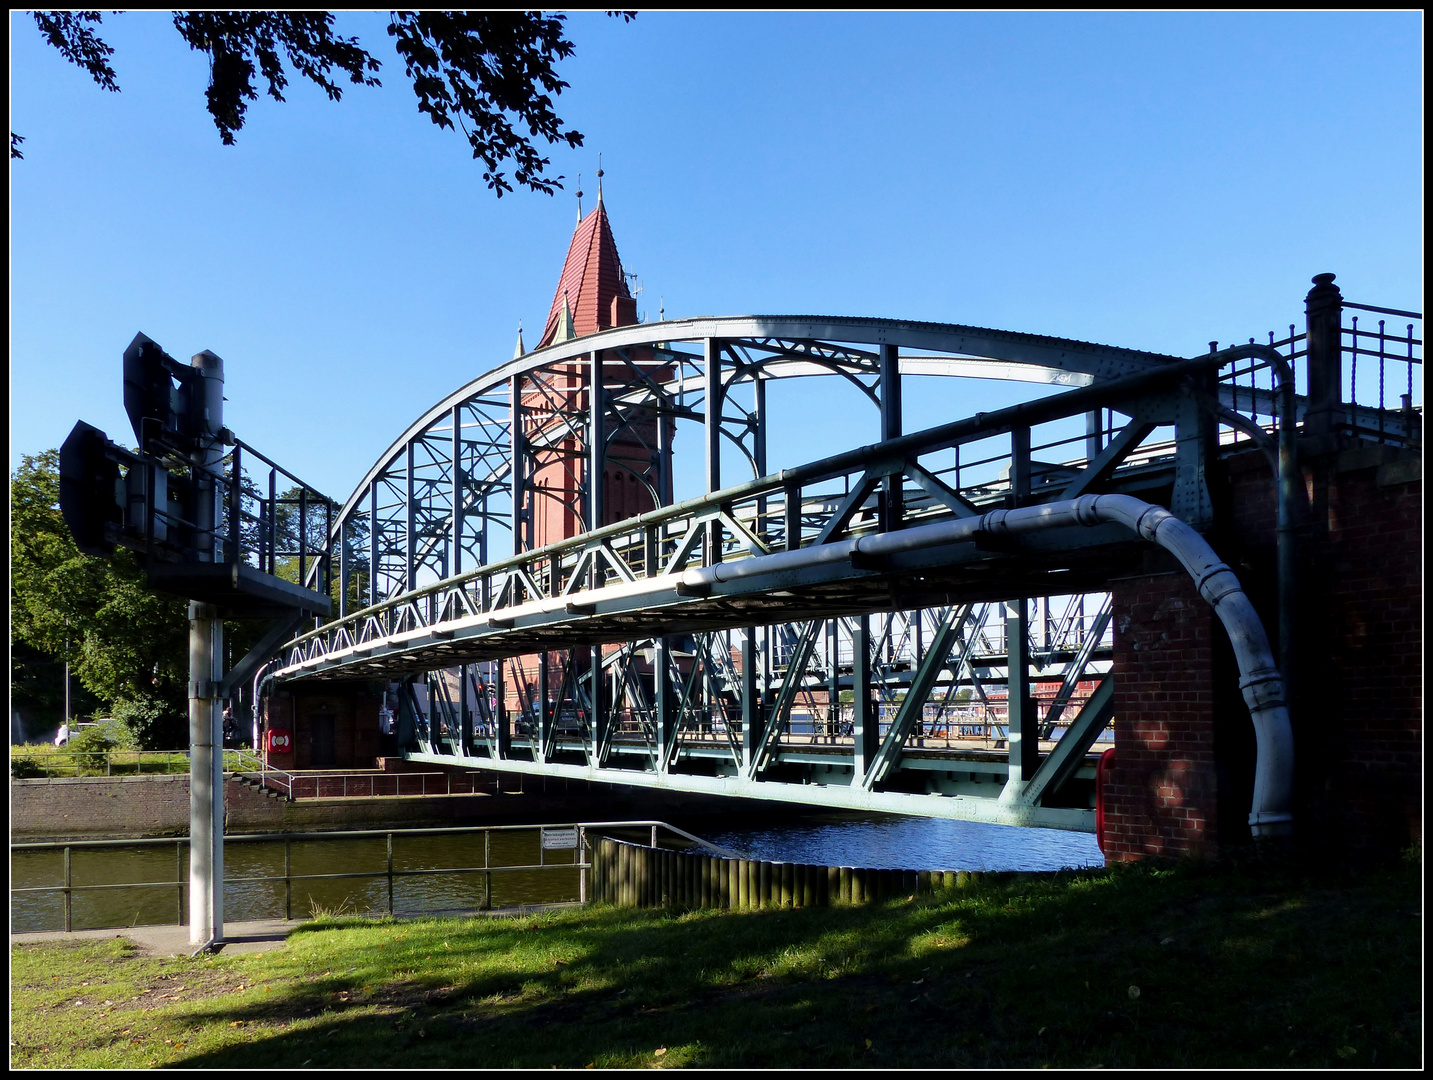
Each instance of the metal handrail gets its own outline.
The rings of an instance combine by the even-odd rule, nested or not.
[[[504,825],[374,830],[344,830],[314,833],[243,834],[224,837],[224,843],[283,842],[285,874],[238,878],[225,877],[225,884],[285,883],[285,920],[292,920],[292,884],[297,881],[355,878],[387,878],[387,915],[399,914],[394,905],[394,882],[396,878],[469,873],[485,874],[483,911],[491,908],[492,874],[519,871],[574,869],[579,870],[579,902],[587,903],[590,859],[583,857],[590,847],[588,830],[650,828],[650,846],[657,847],[659,829],[724,857],[739,858],[744,856],[715,845],[667,823],[651,819],[534,825]],[[11,852],[62,851],[64,879],[61,885],[12,887],[11,894],[62,892],[65,932],[73,932],[73,895],[78,892],[141,888],[176,888],[176,925],[185,923],[184,889],[189,885],[183,873],[183,850],[189,839],[147,839],[12,843]],[[73,884],[72,854],[74,850],[171,845],[176,848],[176,879],[172,881],[87,885]],[[291,849],[293,842],[375,838],[386,838],[386,864],[384,870],[320,874],[292,874]],[[475,834],[484,834],[483,866],[396,870],[393,865],[394,837]],[[492,832],[539,831],[539,863],[511,866],[492,866],[491,836]],[[573,862],[547,863],[545,847],[540,843],[543,830],[578,830]]]
[[[542,584],[533,604],[553,606],[590,591],[588,586],[573,587],[577,572],[604,544],[651,531],[664,555],[690,545],[694,530],[745,500],[787,497],[787,493],[889,463],[1017,429],[1025,429],[1078,414],[1105,403],[1111,394],[1140,392],[1244,358],[1229,352],[1174,362],[1156,369],[961,420],[849,451],[637,515],[632,518],[508,557],[379,601],[292,639],[284,648],[283,670],[302,669],[325,661],[330,653],[353,651],[352,659],[361,660],[375,647],[365,641],[365,629],[371,621],[384,639],[394,631],[384,624],[399,614],[409,615],[419,629],[443,618],[432,613],[456,604],[465,608],[476,602],[465,592],[472,583],[483,581],[481,614],[502,620],[508,607],[529,608],[531,604],[496,605],[508,576]],[[721,560],[739,559],[746,553],[732,536],[725,539]],[[603,589],[616,571],[600,574],[592,588]],[[645,567],[643,577],[653,579],[662,575],[661,566]],[[850,529],[853,535],[870,527],[853,522]],[[489,629],[502,629],[501,623],[489,623]],[[810,546],[803,535],[800,546]]]
[[[302,788],[310,782],[316,787],[312,797],[317,797],[321,781],[343,780],[341,797],[360,796],[358,780],[367,782],[369,796],[378,797],[376,787],[379,777],[396,777],[394,795],[465,794],[465,790],[454,791],[451,771],[388,773],[373,771],[341,771],[335,774],[317,772],[297,773],[274,767],[253,750],[225,749],[224,754],[224,773],[235,777],[256,780],[262,786],[282,793],[289,799],[303,797]],[[45,770],[45,779],[70,779],[68,775],[55,776],[58,770],[73,770],[75,779],[98,779],[100,774],[83,775],[80,768],[99,768],[97,761],[103,758],[104,778],[131,774],[118,768],[129,763],[123,759],[135,757],[133,775],[144,775],[145,758],[162,759],[158,764],[173,766],[176,758],[185,763],[183,768],[148,775],[187,775],[190,750],[165,751],[115,750],[111,751],[49,750],[33,755],[12,755],[12,760],[26,760]],[[402,791],[405,782],[419,777],[420,792],[415,793]],[[54,758],[65,758],[69,764],[55,764]],[[443,778],[440,792],[434,778]]]

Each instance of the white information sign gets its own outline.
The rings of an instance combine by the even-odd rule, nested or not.
[[[578,830],[576,826],[559,828],[542,828],[541,833],[541,846],[543,850],[572,850],[576,848],[578,843]]]

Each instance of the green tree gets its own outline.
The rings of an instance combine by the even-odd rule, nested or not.
[[[540,155],[533,139],[575,148],[583,145],[582,133],[566,128],[553,109],[553,98],[570,85],[555,73],[555,62],[573,55],[574,45],[564,37],[564,15],[526,11],[486,12],[393,12],[387,27],[418,99],[418,110],[443,129],[461,127],[476,160],[483,162],[485,182],[499,196],[513,189],[500,165],[511,161],[515,183],[551,195],[562,179],[544,173],[551,160]],[[232,145],[244,123],[247,103],[256,100],[255,73],[263,75],[269,97],[281,102],[288,80],[286,65],[322,88],[334,102],[342,98],[341,78],[358,85],[379,86],[380,62],[351,38],[335,36],[330,12],[244,12],[200,11],[174,13],[174,26],[191,48],[210,56],[210,79],[205,102],[225,145]],[[118,93],[119,86],[109,58],[114,52],[92,29],[103,21],[98,11],[32,13],[42,34],[65,58],[83,69],[104,89]],[[20,138],[12,132],[12,157],[21,157]],[[635,12],[612,12],[630,22]]]
[[[139,707],[150,718],[147,728],[134,734],[145,744],[170,747],[186,744],[188,624],[184,601],[149,591],[137,557],[122,548],[106,559],[80,554],[59,511],[58,451],[52,450],[25,458],[11,479],[11,638],[60,663],[68,660],[81,686],[110,707]]]

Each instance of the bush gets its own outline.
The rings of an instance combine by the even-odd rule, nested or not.
[[[27,757],[12,757],[10,763],[12,779],[21,779],[38,778],[45,775],[45,771],[34,759]]]
[[[127,732],[126,741],[138,748],[148,750],[171,750],[188,746],[188,718],[159,698],[141,698],[118,702],[113,709],[113,717]]]
[[[106,756],[112,751],[118,748],[119,743],[106,725],[84,728],[72,736],[67,747],[72,753],[78,775],[103,775],[106,771]]]
[[[95,720],[115,743],[115,749],[126,751],[135,751],[141,748],[138,739],[125,721],[117,717],[108,717]]]

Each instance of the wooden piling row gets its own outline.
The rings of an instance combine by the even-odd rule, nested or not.
[[[590,880],[591,898],[620,907],[716,908],[747,910],[869,904],[899,897],[969,887],[979,881],[980,873],[964,871],[916,871],[825,866],[725,858],[698,852],[645,847],[602,837],[593,846]]]

